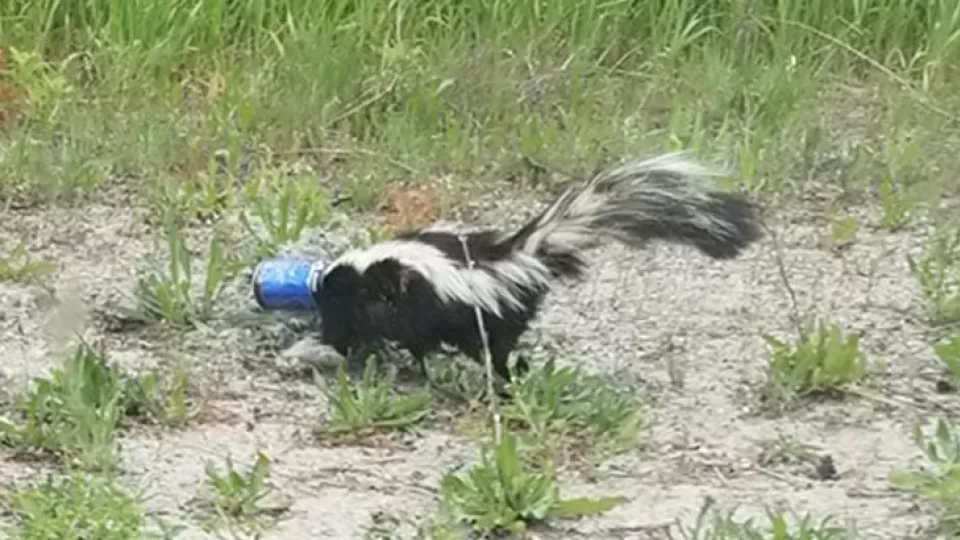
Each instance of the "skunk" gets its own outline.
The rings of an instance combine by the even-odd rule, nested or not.
[[[597,174],[581,186],[569,187],[537,216],[511,235],[490,229],[463,233],[440,225],[402,233],[389,240],[342,254],[320,273],[314,295],[321,320],[320,339],[346,358],[382,342],[392,342],[411,353],[423,370],[425,357],[447,345],[483,364],[485,351],[476,315],[476,307],[482,315],[493,366],[499,375],[509,381],[508,358],[538,312],[554,280],[585,278],[589,268],[583,252],[609,240],[640,250],[650,239],[690,244],[712,259],[733,259],[762,236],[756,209],[746,198],[700,185],[697,180],[721,175],[674,152],[650,159],[633,159]],[[525,361],[518,360],[513,373],[521,375],[530,369]]]

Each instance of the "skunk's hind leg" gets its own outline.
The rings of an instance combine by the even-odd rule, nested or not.
[[[508,383],[526,374],[530,369],[525,359],[518,358],[513,373],[509,368],[509,359],[516,347],[522,331],[513,325],[492,325],[488,333],[488,342],[492,367],[494,371],[504,382]],[[486,366],[485,352],[481,342],[472,339],[470,343],[461,345],[463,351],[482,367]]]
[[[513,332],[510,332],[505,335],[498,335],[490,340],[490,347],[491,359],[494,369],[506,382],[510,382],[517,378],[524,376],[529,370],[529,366],[525,359],[518,357],[512,372],[509,367],[509,360],[510,356],[514,351],[519,340],[519,335]],[[481,362],[483,362],[482,355]]]
[[[421,373],[428,385],[433,386],[434,382],[431,377],[430,372],[427,366],[426,359],[427,353],[422,348],[416,347],[409,347],[408,345],[407,349],[415,361]]]

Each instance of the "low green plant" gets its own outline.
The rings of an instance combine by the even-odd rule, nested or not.
[[[960,438],[947,420],[939,419],[934,432],[927,436],[919,426],[915,428],[912,435],[913,440],[922,453],[924,462],[920,469],[911,471],[895,471],[890,474],[889,479],[894,487],[914,494],[936,506],[940,513],[940,528],[942,533],[951,538],[960,534]]]
[[[786,435],[780,432],[776,438],[761,442],[762,449],[757,461],[762,466],[785,464],[790,465],[811,462],[817,457],[811,446]]]
[[[277,496],[269,482],[270,470],[270,460],[263,452],[258,452],[255,461],[248,472],[237,471],[231,458],[226,459],[225,470],[222,474],[212,462],[208,462],[205,467],[208,487],[212,493],[210,497],[202,496],[196,498],[192,501],[195,506],[215,515],[212,520],[208,520],[207,525],[211,528],[238,526],[248,534],[261,532],[280,516],[289,510],[290,506],[288,502]]]
[[[142,324],[164,324],[176,327],[187,327],[210,320],[216,316],[219,298],[226,283],[240,268],[239,261],[228,254],[223,236],[216,232],[209,241],[207,261],[199,289],[194,282],[195,266],[196,262],[185,244],[180,231],[172,217],[167,217],[165,231],[169,261],[165,269],[157,268],[140,273],[133,295],[134,305],[123,310],[129,319]]]
[[[637,442],[643,423],[642,407],[633,392],[613,388],[605,380],[573,367],[557,367],[555,360],[551,358],[508,386],[510,397],[502,406],[501,413],[507,424],[528,432],[532,440],[541,442],[546,450],[569,450],[572,446],[600,452],[626,450]]]
[[[147,517],[137,498],[113,484],[109,478],[75,472],[65,476],[47,475],[43,481],[31,486],[18,488],[10,495],[8,507],[12,514],[11,538],[23,540],[128,540],[132,538],[152,538],[156,536],[144,530],[147,523]]]
[[[402,429],[413,425],[424,419],[430,411],[430,395],[428,391],[419,390],[407,395],[398,394],[394,387],[394,378],[391,374],[377,375],[377,364],[373,356],[367,359],[361,381],[355,384],[349,378],[342,366],[338,369],[336,386],[325,391],[330,410],[328,421],[317,429],[317,435],[338,436],[349,434],[360,435],[383,430]]]
[[[952,336],[937,343],[933,347],[935,355],[944,367],[954,388],[960,387],[960,332],[955,332]]]
[[[63,365],[53,370],[49,377],[35,379],[29,391],[15,397],[13,406],[18,420],[0,419],[0,442],[24,453],[53,454],[82,469],[103,470],[112,468],[115,463],[117,430],[124,418],[159,419],[169,418],[168,406],[176,402],[175,393],[165,391],[155,374],[136,376],[129,375],[107,359],[105,353],[82,341]]]
[[[176,216],[181,226],[185,220],[198,220],[204,223],[208,223],[218,218],[222,213],[233,205],[235,197],[233,188],[226,179],[213,170],[196,179],[190,180],[172,180],[158,182],[152,187],[148,197],[151,222],[163,224],[166,217],[170,215]]]
[[[840,251],[850,246],[853,242],[856,236],[858,228],[858,223],[855,217],[849,216],[835,219],[831,221],[829,235],[826,240],[829,248],[834,251]]]
[[[190,374],[182,362],[176,362],[168,374],[158,368],[129,380],[127,392],[126,415],[132,417],[173,428],[182,427],[190,422],[197,414],[198,408],[191,395]]]
[[[929,240],[922,256],[917,259],[908,255],[909,270],[920,287],[921,295],[925,301],[927,314],[933,324],[945,324],[960,321],[960,231],[949,226],[937,231]]]
[[[124,414],[125,402],[125,381],[119,370],[108,362],[102,353],[82,342],[62,367],[53,370],[49,378],[36,379],[31,390],[15,398],[14,407],[22,420],[19,424],[0,420],[0,438],[6,444],[25,452],[53,453],[61,456],[71,463],[85,469],[109,469],[115,464],[116,430]]]
[[[280,247],[297,241],[305,229],[318,226],[330,220],[332,209],[328,195],[322,190],[319,183],[315,178],[297,179],[278,178],[271,181],[262,181],[250,182],[244,189],[244,205],[260,223],[263,234],[254,227],[247,215],[247,209],[240,212],[241,223],[258,242],[258,253],[263,256],[273,256]]]
[[[0,257],[0,282],[11,282],[22,283],[33,282],[50,274],[55,268],[54,264],[47,261],[35,260],[29,257],[26,251],[27,245],[26,239],[22,241],[12,248],[9,253]]]
[[[803,327],[792,344],[768,335],[763,336],[770,350],[770,356],[767,368],[767,381],[765,397],[787,402],[817,394],[837,394],[848,390],[850,386],[862,380],[866,373],[867,361],[859,346],[859,336],[855,333],[845,334],[838,325],[828,325],[822,321]]]
[[[880,227],[890,231],[898,231],[909,224],[917,202],[905,192],[907,187],[895,184],[890,175],[881,176],[878,195],[881,207]]]
[[[59,65],[48,62],[38,51],[22,49],[14,47],[5,47],[4,62],[0,63],[0,76],[5,76],[19,88],[23,89],[25,106],[21,113],[31,121],[43,126],[49,126],[57,119],[61,112],[61,107],[76,90],[63,69],[66,61]]]
[[[767,509],[766,514],[766,525],[758,524],[755,519],[740,520],[735,517],[735,510],[720,510],[715,508],[716,504],[714,499],[707,496],[694,523],[686,528],[678,522],[679,536],[682,540],[852,540],[857,537],[849,528],[836,525],[832,517],[816,520],[808,514],[801,517],[791,524],[784,512]]]
[[[525,471],[517,448],[517,441],[513,435],[505,434],[502,439],[491,451],[483,452],[480,463],[472,468],[465,474],[446,474],[441,481],[441,503],[445,512],[457,523],[466,523],[478,533],[488,533],[496,531],[523,532],[531,526],[550,518],[572,518],[606,512],[625,502],[623,497],[562,499],[555,474],[548,470]]]

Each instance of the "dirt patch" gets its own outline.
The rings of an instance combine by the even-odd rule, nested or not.
[[[862,538],[906,538],[925,523],[909,499],[889,489],[888,472],[909,466],[916,453],[908,431],[932,410],[944,407],[934,393],[935,367],[904,256],[921,244],[916,233],[860,233],[851,248],[840,254],[819,247],[821,227],[784,220],[771,225],[779,233],[734,262],[716,263],[686,248],[658,245],[638,254],[613,246],[591,253],[594,275],[577,286],[558,286],[529,341],[560,344],[566,360],[651,394],[650,422],[643,447],[605,463],[596,481],[567,477],[564,486],[567,494],[620,494],[629,502],[599,517],[583,519],[543,535],[558,538],[663,538],[662,528],[676,520],[692,520],[706,495],[759,516],[766,505],[779,503],[796,512],[855,519]],[[188,527],[183,538],[211,538],[186,517],[184,506],[204,482],[204,463],[229,456],[246,465],[258,450],[271,455],[276,488],[293,499],[291,510],[265,538],[361,538],[376,517],[401,513],[411,518],[431,512],[440,475],[471,461],[477,452],[466,438],[430,427],[385,445],[325,446],[308,435],[322,412],[323,402],[314,384],[267,368],[285,357],[279,347],[263,347],[263,333],[231,329],[222,334],[196,331],[172,349],[194,367],[217,412],[185,430],[159,433],[146,429],[124,435],[121,462],[124,482],[147,489],[150,509]],[[52,300],[42,289],[5,285],[1,290],[0,381],[8,393],[49,369],[75,329],[105,341],[112,357],[130,365],[149,365],[171,351],[139,335],[98,332],[93,311],[132,289],[137,262],[153,249],[139,220],[95,204],[79,210],[21,213],[3,223],[4,232],[35,230],[31,254],[59,263],[48,285],[60,292]],[[782,265],[802,311],[822,314],[862,335],[867,356],[885,360],[878,373],[886,383],[875,399],[814,403],[781,418],[757,415],[750,392],[761,378],[767,352],[759,332],[789,332],[792,305],[779,269]],[[806,444],[817,457],[830,456],[835,472],[824,476],[816,462],[782,463],[763,455],[770,445],[786,438]],[[0,477],[13,478],[33,469],[33,465],[0,460]]]

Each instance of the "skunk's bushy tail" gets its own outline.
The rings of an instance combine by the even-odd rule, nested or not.
[[[702,181],[722,174],[690,161],[681,154],[668,154],[653,158],[628,161],[598,174],[584,185],[568,188],[541,213],[517,232],[502,242],[503,247],[532,255],[541,260],[557,275],[578,276],[585,267],[577,252],[610,239],[638,249],[651,240],[661,240],[692,245],[713,259],[732,259],[762,236],[756,209],[745,197],[706,186]]]

